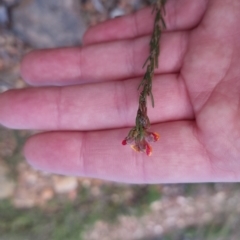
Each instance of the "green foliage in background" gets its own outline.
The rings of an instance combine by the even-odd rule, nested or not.
[[[58,240],[66,239],[71,240],[82,239],[81,237],[84,230],[98,220],[110,222],[116,221],[117,216],[124,215],[139,216],[147,211],[149,204],[160,197],[159,188],[156,186],[133,186],[134,192],[133,197],[126,201],[119,200],[119,202],[113,201],[111,196],[115,194],[120,197],[128,187],[117,186],[103,186],[101,189],[101,195],[98,197],[93,197],[89,189],[83,188],[79,190],[79,194],[77,198],[74,202],[68,201],[65,199],[55,199],[51,201],[43,208],[39,208],[35,207],[30,209],[15,209],[8,200],[0,201],[0,240],[6,239],[10,240],[14,239],[23,240],[43,240],[47,239]]]

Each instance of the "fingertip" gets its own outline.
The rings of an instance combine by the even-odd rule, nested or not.
[[[96,25],[89,28],[85,33],[83,37],[83,45],[88,45],[114,41],[126,39],[134,37],[132,31],[132,29],[130,23],[131,17],[133,14],[129,15],[126,15],[112,19],[109,19],[105,21],[101,22]]]
[[[51,148],[51,138],[47,137],[47,133],[39,133],[28,138],[25,143],[23,150],[23,155],[24,155],[27,162],[34,168],[41,171],[50,172],[54,172],[53,168],[51,167],[51,163],[49,160],[49,154],[48,149]],[[54,151],[54,150],[55,149],[51,150]]]
[[[91,44],[91,36],[92,34],[91,33],[94,28],[95,27],[90,27],[84,34],[82,40],[82,45],[85,46]]]
[[[27,79],[28,69],[28,61],[29,57],[31,54],[31,52],[27,54],[23,56],[23,57],[20,64],[20,73],[23,79],[25,80]]]
[[[36,51],[32,51],[28,53],[22,58],[20,66],[20,73],[25,82],[32,85],[33,83],[33,79],[32,72],[31,70],[33,66],[32,63],[33,63],[35,59]]]
[[[25,143],[23,150],[23,155],[24,153],[25,158],[30,165],[39,170],[45,171],[52,172],[51,165],[49,161],[48,162],[49,158],[48,153],[49,155],[48,149],[51,148],[51,140],[50,135],[49,137],[47,133],[39,133],[28,138]],[[54,151],[54,149],[51,150]]]
[[[10,100],[11,102],[12,97],[12,93],[16,91],[14,90],[8,90],[0,94],[0,124],[4,126],[5,127],[9,128],[13,128],[13,123],[14,119],[13,119],[8,116],[11,116],[12,106],[11,108],[12,104],[8,101]]]
[[[109,36],[109,32],[111,29],[111,23],[115,20],[113,19],[111,20],[107,20],[96,25],[90,27],[85,33],[83,37],[82,42],[83,46],[92,45],[90,44],[95,44],[103,42],[111,41],[113,39]]]
[[[37,167],[35,167],[35,163],[34,158],[32,152],[33,154],[33,149],[34,149],[33,147],[35,143],[34,137],[31,137],[27,139],[23,148],[23,155],[24,155],[26,160],[29,164],[35,168],[39,168]]]
[[[35,50],[27,54],[22,60],[20,68],[23,79],[29,84],[35,86],[47,86],[52,85],[56,86],[70,84],[76,84],[81,76],[80,57],[80,47],[65,47],[63,48],[47,49]]]
[[[77,151],[79,143],[79,134],[75,133],[75,134],[65,132],[65,134],[58,132],[44,132],[46,133],[41,133],[31,136],[26,142],[23,151],[25,157],[28,163],[36,169],[46,172],[57,174],[72,175],[77,175],[81,174],[81,167],[79,170],[78,161],[78,151]]]

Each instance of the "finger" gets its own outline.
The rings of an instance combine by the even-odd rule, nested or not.
[[[152,28],[154,20],[154,14],[152,14],[152,8],[146,8],[133,14],[101,23],[89,29],[84,35],[83,42],[85,45],[117,40],[124,39],[133,38],[141,36],[150,34],[152,32]],[[192,1],[194,0],[168,0],[166,4],[166,15],[164,17],[167,27],[166,31],[173,31],[188,30],[193,28],[197,26],[205,12],[207,6],[208,0]]]
[[[81,130],[90,130],[125,127],[134,125],[138,103],[138,98],[139,92],[136,90],[141,80],[137,79],[107,83],[73,86],[68,87],[34,88],[19,90],[11,90],[0,95],[0,123],[8,127],[20,129]],[[192,119],[194,116],[190,102],[189,102],[184,83],[179,80],[176,75],[157,76],[154,80],[153,93],[155,100],[155,108],[153,109],[149,101],[148,114],[152,122],[186,119]]]
[[[160,133],[161,139],[153,145],[153,155],[149,157],[142,153],[137,153],[127,146],[121,146],[121,142],[128,132],[128,129],[123,129],[82,133],[80,132],[59,132],[45,133],[34,136],[29,139],[25,147],[25,155],[30,164],[38,169],[53,173],[68,175],[83,176],[123,182],[136,183],[169,183],[192,182],[204,182],[217,180],[217,176],[213,176],[202,145],[198,141],[194,134],[194,122],[173,122],[155,125],[152,129]]]
[[[82,48],[67,48],[48,50],[40,50],[32,52],[23,59],[21,70],[22,75],[29,84],[40,86],[45,85],[65,85],[90,82],[110,81],[115,80],[130,78],[137,76],[143,75],[145,70],[142,67],[149,53],[149,37],[144,37],[134,40],[130,40],[108,43],[100,44]],[[188,37],[188,33],[184,32],[179,32],[177,33],[167,33],[162,36],[161,45],[161,52],[159,60],[159,68],[155,70],[158,73],[170,73],[179,71],[181,66],[184,54],[187,49]]]

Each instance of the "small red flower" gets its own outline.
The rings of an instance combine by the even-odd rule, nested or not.
[[[158,141],[160,137],[161,136],[157,133],[153,132],[150,134],[153,136],[154,142]]]
[[[155,142],[159,140],[160,136],[158,133],[152,132],[146,132],[145,137],[148,142]]]
[[[131,145],[131,147],[134,151],[139,152],[141,151],[139,147],[140,146],[135,145]]]
[[[136,128],[132,128],[127,137],[122,141],[122,145],[125,145],[130,144],[132,149],[137,152],[143,152],[150,156],[152,155],[152,148],[150,144],[148,143],[158,141],[160,137],[158,133],[153,132],[149,132],[145,130],[144,128],[142,132],[139,132]]]
[[[146,145],[146,154],[149,156],[153,155],[152,154],[152,148],[147,142]]]

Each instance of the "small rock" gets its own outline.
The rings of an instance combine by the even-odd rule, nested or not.
[[[119,17],[125,15],[126,14],[124,10],[120,8],[117,8],[113,9],[110,13],[110,17],[113,18]]]
[[[13,195],[15,188],[15,182],[11,179],[10,179],[8,175],[9,175],[9,170],[3,160],[0,159],[0,200],[3,199],[11,197]]]
[[[99,0],[92,0],[92,2],[96,10],[101,13],[105,13],[105,10],[103,5],[101,1]]]
[[[56,193],[61,194],[68,193],[72,191],[72,190],[76,190],[78,186],[78,183],[77,178],[73,177],[61,177],[55,176],[53,180],[53,187]]]
[[[44,202],[49,200],[53,198],[54,197],[54,193],[52,189],[51,188],[48,188],[44,189],[41,193],[41,198]]]

